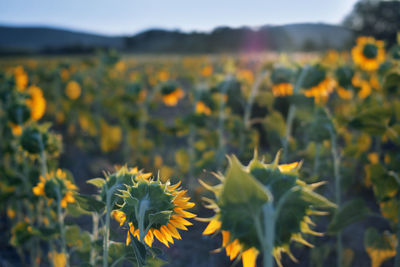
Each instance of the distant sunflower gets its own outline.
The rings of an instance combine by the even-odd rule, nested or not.
[[[168,82],[164,84],[161,89],[162,96],[162,100],[166,106],[176,106],[179,100],[185,96],[184,91],[180,88],[176,86],[173,82]]]
[[[196,113],[200,114],[211,115],[212,110],[211,112],[210,106],[209,108],[203,101],[197,101],[196,106]]]
[[[43,117],[44,114],[46,109],[46,100],[43,95],[42,90],[38,87],[33,85],[29,87],[27,92],[31,96],[26,101],[27,106],[30,108],[31,114],[31,118],[36,121]]]
[[[69,81],[65,89],[65,93],[68,98],[72,100],[75,100],[80,97],[81,93],[81,86],[75,81]]]
[[[385,62],[385,53],[384,42],[376,40],[372,37],[365,37],[363,36],[358,38],[356,42],[356,46],[351,50],[354,63],[364,70],[369,71],[373,71],[377,70],[381,63]]]
[[[57,195],[56,190],[59,190],[61,197],[60,203],[62,208],[66,208],[69,203],[74,203],[75,201],[74,195],[76,190],[78,189],[67,177],[66,173],[58,168],[56,172],[52,171],[53,172],[47,173],[44,177],[40,175],[40,180],[38,184],[32,189],[33,193],[37,196],[44,196],[50,204],[54,199],[57,199]]]
[[[326,71],[320,66],[316,65],[317,66],[311,66],[307,71],[305,77],[303,81],[302,87],[304,90],[304,95],[307,97],[313,97],[316,104],[324,104],[328,100],[329,96],[333,91],[336,84],[336,81],[327,75]]]
[[[192,208],[195,204],[189,201],[190,198],[186,196],[187,190],[179,190],[180,182],[174,185],[170,185],[169,181],[163,184],[159,179],[155,180],[151,179],[149,175],[137,175],[133,180],[133,185],[126,185],[126,190],[121,190],[121,196],[124,201],[120,209],[112,212],[112,216],[119,222],[121,226],[127,223],[129,228],[127,234],[126,245],[130,245],[132,235],[139,240],[141,234],[139,228],[142,223],[144,234],[144,242],[151,247],[155,238],[169,248],[169,243],[174,244],[174,239],[182,239],[177,229],[186,230],[188,226],[193,224],[185,219],[197,217],[196,215],[185,210]]]
[[[293,86],[291,82],[292,81],[294,76],[294,72],[290,69],[281,67],[274,69],[271,75],[272,89],[273,95],[276,97],[283,97],[293,95]]]

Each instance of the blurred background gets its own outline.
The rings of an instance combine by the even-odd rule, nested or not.
[[[399,1],[359,1],[353,0],[325,1],[309,0],[300,2],[291,0],[277,1],[203,1],[195,3],[179,0],[165,2],[155,1],[133,1],[123,0],[112,3],[108,1],[56,1],[47,0],[33,1],[16,0],[16,1],[1,1],[0,6],[0,52],[1,56],[36,54],[63,54],[92,53],[100,48],[112,48],[125,53],[213,53],[228,52],[232,53],[274,51],[318,51],[332,49],[343,49],[351,47],[354,35],[371,35],[391,43],[395,41],[395,33],[399,26]]]
[[[208,194],[198,183],[198,177],[214,184],[211,171],[222,171],[226,165],[225,154],[235,153],[246,163],[251,159],[255,146],[269,161],[282,146],[290,102],[286,97],[273,94],[271,81],[260,80],[260,92],[250,109],[252,124],[242,123],[252,87],[264,69],[272,70],[274,65],[300,69],[302,64],[319,62],[332,70],[342,62],[349,62],[350,52],[358,36],[372,36],[385,42],[386,48],[395,45],[400,27],[400,1],[356,0],[302,0],[192,1],[178,0],[160,1],[100,0],[96,1],[60,0],[14,0],[0,2],[0,69],[6,73],[16,73],[15,68],[23,66],[22,76],[28,76],[30,85],[39,85],[47,102],[43,121],[51,122],[53,131],[61,134],[63,147],[59,160],[59,167],[70,170],[81,193],[92,194],[97,190],[85,180],[103,176],[103,170],[112,171],[115,165],[137,166],[175,181],[181,180],[197,204],[194,212],[201,217],[211,217],[213,212],[202,207],[201,197]],[[206,224],[196,221],[189,231],[182,234],[183,239],[167,250],[164,259],[172,266],[231,266],[232,262],[222,253],[209,252],[220,247],[222,239],[201,236]],[[285,266],[335,266],[334,235],[311,239],[317,247],[312,250],[294,246],[293,251],[300,263],[295,263],[286,257],[282,261]],[[312,176],[314,155],[304,126],[314,121],[310,111],[306,107],[300,115],[304,121],[294,121],[294,131],[305,138],[290,140],[286,162],[305,159],[303,171],[312,183],[317,178]],[[348,248],[349,266],[370,266],[370,261],[363,245],[363,231],[371,225],[383,230],[391,228],[377,219],[346,228],[344,242]],[[347,198],[356,192],[364,197],[369,208],[379,213],[379,208],[371,189],[365,189],[359,178],[351,173],[344,173]],[[7,219],[3,218],[0,225],[4,230],[0,235],[0,257],[16,266],[20,265],[15,248],[8,244],[9,236]],[[318,179],[332,181],[330,151],[326,148],[323,156]],[[90,230],[91,219],[87,216],[82,216],[78,219],[68,217],[67,222],[77,222],[84,230]],[[112,238],[121,241],[125,238],[114,221]],[[317,230],[326,231],[329,219],[319,219]],[[334,198],[334,189],[330,186],[322,193],[330,199]],[[226,85],[226,72],[234,73],[235,81]],[[222,89],[226,97],[226,115],[224,102],[219,100]],[[380,266],[392,266],[394,260],[390,260]],[[314,103],[307,98],[304,106],[310,106]],[[72,263],[78,264],[81,260],[72,258]],[[357,164],[357,171],[362,172],[361,167]],[[358,152],[362,149],[350,147]],[[351,154],[355,158],[361,154]]]

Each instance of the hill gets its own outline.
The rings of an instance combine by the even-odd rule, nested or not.
[[[352,40],[352,32],[340,26],[324,24],[291,24],[280,26],[264,26],[257,28],[244,27],[240,28],[219,27],[208,33],[204,32],[192,32],[188,33],[161,29],[150,29],[132,36],[117,36],[113,37],[69,30],[44,27],[18,27],[0,26],[0,50],[2,54],[23,53],[87,53],[99,48],[109,48],[124,51],[142,53],[200,53],[233,52],[286,51],[296,51],[321,50],[333,48],[338,49],[345,49]]]

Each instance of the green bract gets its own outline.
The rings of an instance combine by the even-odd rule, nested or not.
[[[267,233],[263,233],[263,225],[270,224],[274,229],[275,235],[273,239],[273,255],[280,266],[281,252],[286,252],[292,257],[289,247],[290,241],[296,241],[311,246],[301,235],[308,234],[320,235],[309,228],[313,223],[309,216],[313,214],[323,214],[312,209],[316,208],[336,208],[335,204],[312,190],[324,183],[308,184],[299,179],[300,162],[279,165],[279,152],[272,164],[267,164],[257,158],[257,153],[247,167],[242,165],[235,156],[229,158],[229,166],[224,176],[220,175],[218,177],[223,183],[213,187],[204,185],[216,194],[216,201],[206,200],[212,204],[208,206],[216,212],[213,221],[217,220],[221,222],[220,231],[228,231],[231,241],[238,240],[242,251],[252,248],[265,252],[266,240],[271,237]],[[272,213],[267,216],[265,210],[268,205],[271,209]]]

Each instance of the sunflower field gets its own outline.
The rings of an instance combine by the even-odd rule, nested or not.
[[[325,53],[161,56],[123,55],[112,50],[99,52],[96,56],[9,58],[0,61],[0,265],[5,266],[239,266],[247,267],[300,266],[400,266],[400,34],[399,44],[390,47],[372,37],[359,37],[351,51],[329,51]]]

